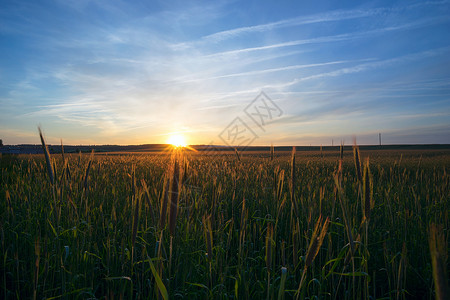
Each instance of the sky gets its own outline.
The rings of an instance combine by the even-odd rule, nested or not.
[[[48,143],[81,144],[141,144],[164,143],[174,134],[183,135],[188,144],[273,145],[336,145],[342,142],[350,145],[355,137],[358,144],[378,144],[380,132],[383,144],[409,144],[450,143],[450,1],[174,1],[76,0],[18,1],[0,0],[0,137],[4,144],[39,144],[38,125],[42,128]]]

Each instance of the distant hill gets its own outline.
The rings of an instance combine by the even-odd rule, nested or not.
[[[115,145],[64,145],[64,153],[88,153],[92,151],[100,153],[103,152],[160,152],[169,150],[171,145],[163,144],[146,144],[142,145],[129,145],[125,146]],[[359,145],[360,150],[443,150],[450,149],[450,144],[418,144],[414,145]],[[5,145],[0,148],[0,153],[7,154],[36,154],[43,153],[42,145],[23,144],[21,145]],[[205,152],[228,151],[234,151],[234,147],[219,145],[194,145],[190,147],[196,151]],[[247,147],[237,147],[238,151],[270,151],[270,146],[249,146]],[[320,151],[321,146],[296,146],[296,151]],[[61,145],[48,145],[48,148],[51,153],[61,153]],[[338,151],[340,146],[323,146],[321,151]],[[291,151],[292,146],[276,146],[274,151]],[[352,148],[351,144],[343,147],[346,151]]]

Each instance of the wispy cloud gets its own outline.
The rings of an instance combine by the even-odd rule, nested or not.
[[[239,35],[250,33],[267,31],[286,27],[290,27],[308,24],[336,21],[340,21],[348,19],[361,18],[374,15],[379,14],[387,9],[379,8],[381,9],[355,10],[346,10],[335,11],[302,17],[292,18],[269,23],[258,25],[242,27],[218,32],[203,37],[202,40],[207,41],[219,41]]]
[[[265,88],[285,88],[289,86],[292,86],[301,82],[316,79],[322,79],[328,77],[336,77],[349,74],[357,73],[374,69],[384,67],[390,66],[404,62],[413,61],[433,56],[440,55],[444,54],[450,51],[450,47],[444,47],[440,48],[406,55],[389,59],[383,60],[379,60],[372,62],[360,64],[351,67],[341,68],[330,72],[326,72],[298,78],[288,82],[276,84],[266,85]]]
[[[209,42],[217,43],[227,39],[233,38],[239,36],[265,32],[283,28],[320,23],[344,21],[347,20],[372,17],[378,17],[389,14],[396,13],[401,11],[421,8],[425,6],[440,6],[448,4],[448,1],[423,1],[425,2],[411,4],[406,6],[392,7],[367,8],[361,9],[339,10],[299,17],[280,20],[263,24],[249,26],[245,26],[221,31],[204,36],[193,43],[202,43]],[[448,21],[447,17],[444,16],[440,18],[431,18],[407,24],[388,27],[367,32],[366,34],[382,33],[387,31],[405,29],[411,29],[417,27],[428,25],[432,23]],[[302,44],[309,41],[295,41],[273,45],[273,47],[283,47]],[[174,45],[174,49],[185,49],[193,45],[190,41]],[[340,35],[333,38],[329,37],[331,41],[344,40],[349,37],[346,35]],[[271,46],[254,47],[253,50],[271,49]],[[325,36],[323,40],[317,39],[311,39],[310,42],[328,42]],[[352,35],[358,35],[357,32]]]
[[[294,70],[310,68],[326,66],[330,66],[340,64],[345,64],[345,63],[371,60],[373,59],[362,59],[364,60],[348,61],[344,60],[340,61],[336,61],[320,63],[310,64],[298,65],[294,65],[276,68],[271,68],[267,69],[250,71],[237,73],[228,74],[209,77],[205,77],[196,79],[185,80],[184,82],[192,82],[210,80],[216,79],[236,77],[247,76],[251,76],[271,73],[278,72]]]
[[[312,44],[331,43],[367,38],[371,36],[378,35],[393,31],[408,30],[443,22],[449,22],[450,20],[444,16],[440,18],[432,18],[424,20],[415,21],[410,23],[394,26],[385,27],[367,31],[360,31],[342,34],[333,35],[329,36],[317,37],[306,39],[290,41],[255,47],[243,48],[221,52],[205,55],[205,58],[223,57],[252,52],[280,48],[304,45]]]

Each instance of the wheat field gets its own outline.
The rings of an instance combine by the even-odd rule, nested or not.
[[[356,146],[353,151],[333,151],[251,152],[204,153],[177,149],[160,153],[101,155],[95,154],[2,155],[1,159],[0,210],[1,257],[0,268],[1,298],[6,299],[323,299],[444,299],[448,294],[448,277],[449,179],[450,151],[359,151]]]

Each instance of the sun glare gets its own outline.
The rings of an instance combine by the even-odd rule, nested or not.
[[[182,135],[171,135],[167,141],[167,143],[173,145],[175,147],[186,147],[187,145],[185,139]]]

